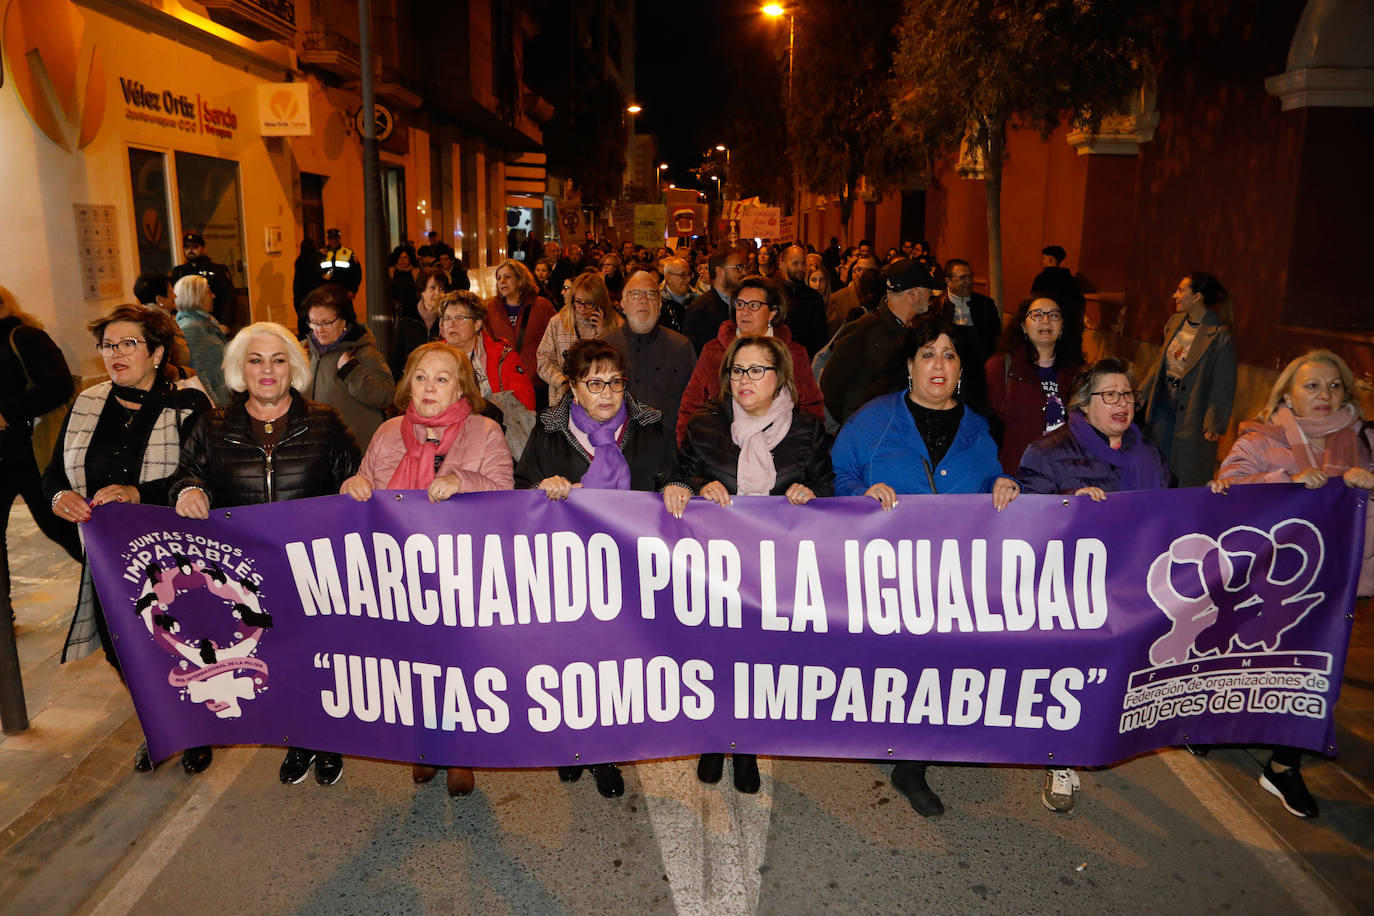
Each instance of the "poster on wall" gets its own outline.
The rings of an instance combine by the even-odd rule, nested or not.
[[[265,83],[258,86],[258,94],[260,131],[262,136],[310,136],[311,125],[308,83]]]
[[[73,205],[76,225],[78,255],[83,287],[83,297],[87,302],[119,297],[121,289],[119,257],[115,223],[115,206],[78,203]]]

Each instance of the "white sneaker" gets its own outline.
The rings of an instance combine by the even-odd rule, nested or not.
[[[1046,775],[1045,786],[1042,792],[1042,802],[1047,809],[1060,813],[1067,813],[1073,810],[1075,802],[1075,794],[1080,784],[1076,771],[1071,768],[1049,768]]]

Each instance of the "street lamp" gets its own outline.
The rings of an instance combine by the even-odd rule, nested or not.
[[[632,104],[626,108],[626,111],[632,115],[640,113],[643,110],[642,107],[637,104]]]
[[[628,200],[634,174],[634,151],[633,138],[636,132],[634,116],[642,112],[642,107],[636,103],[632,103],[624,109],[629,118],[622,117],[622,126],[627,129],[626,144],[626,164],[623,179],[624,199]]]
[[[762,12],[772,18],[779,18],[786,14],[789,26],[788,51],[788,63],[786,101],[785,109],[789,115],[792,107],[793,66],[795,43],[795,8],[785,8],[775,3],[771,3],[762,7]],[[792,213],[796,215],[800,202],[796,169],[793,163],[792,174],[792,188],[793,192]]]

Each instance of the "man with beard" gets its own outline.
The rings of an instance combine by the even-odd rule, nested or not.
[[[741,248],[722,248],[709,258],[711,286],[688,307],[683,323],[683,332],[693,344],[694,349],[698,354],[711,341],[715,339],[721,323],[733,316],[733,300],[734,294],[744,276],[746,256]]]
[[[799,246],[793,245],[784,250],[779,260],[783,281],[784,294],[787,302],[787,316],[786,323],[794,339],[806,350],[808,357],[813,357],[828,341],[826,308],[827,304],[818,292],[806,284],[806,252]]]

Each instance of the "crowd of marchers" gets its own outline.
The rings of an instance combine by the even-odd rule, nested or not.
[[[365,502],[378,489],[420,489],[435,503],[479,490],[539,489],[552,500],[592,498],[600,488],[654,491],[669,513],[736,511],[733,495],[774,495],[796,506],[828,497],[865,496],[884,512],[906,494],[987,493],[997,511],[1013,511],[1021,493],[1065,494],[1103,502],[1116,492],[1207,486],[1220,495],[1235,483],[1328,483],[1374,492],[1374,434],[1364,419],[1351,370],[1338,354],[1322,350],[1301,354],[1283,369],[1264,406],[1218,463],[1218,443],[1230,426],[1238,366],[1231,298],[1214,275],[1192,272],[1178,282],[1157,357],[1147,366],[1083,357],[1084,301],[1060,246],[1045,247],[1042,271],[1011,310],[974,291],[974,270],[964,258],[938,262],[925,242],[905,242],[880,256],[868,241],[843,252],[835,239],[820,253],[800,244],[666,247],[550,242],[497,264],[492,299],[471,292],[467,268],[438,238],[392,252],[388,288],[396,316],[386,354],[354,308],[358,260],[333,231],[325,250],[303,245],[295,286],[296,329],[262,321],[235,329],[232,310],[215,309],[231,292],[195,234],[187,234],[187,266],[176,278],[147,273],[134,286],[135,304],[118,306],[88,325],[108,379],[77,394],[54,436],[35,436],[74,394],[62,352],[7,291],[0,289],[0,439],[6,507],[22,495],[44,532],[82,563],[81,586],[63,660],[102,650],[118,672],[119,664],[76,532],[101,505],[114,502],[161,504],[188,518],[206,518],[210,509],[338,494]],[[1274,748],[1257,779],[1296,816],[1317,816],[1294,748]],[[328,749],[292,747],[280,766],[281,782],[332,784],[341,777],[343,756]],[[899,761],[891,782],[923,816],[944,811],[924,761]],[[1041,801],[1056,813],[1072,810],[1080,781],[1071,768],[1047,769]],[[587,766],[602,796],[619,797],[625,785],[617,762]],[[755,757],[735,754],[732,783],[746,794],[761,786]],[[696,766],[703,783],[722,779],[726,755],[707,751]],[[471,768],[448,766],[447,790],[459,797],[475,788]],[[1359,593],[1374,594],[1374,537],[1367,537]],[[185,750],[181,765],[193,774],[211,765],[211,747]],[[433,780],[437,768],[415,763],[414,781]],[[584,768],[562,767],[558,777],[575,782]],[[199,649],[210,664],[218,647],[206,638]],[[134,768],[153,769],[144,745]]]

